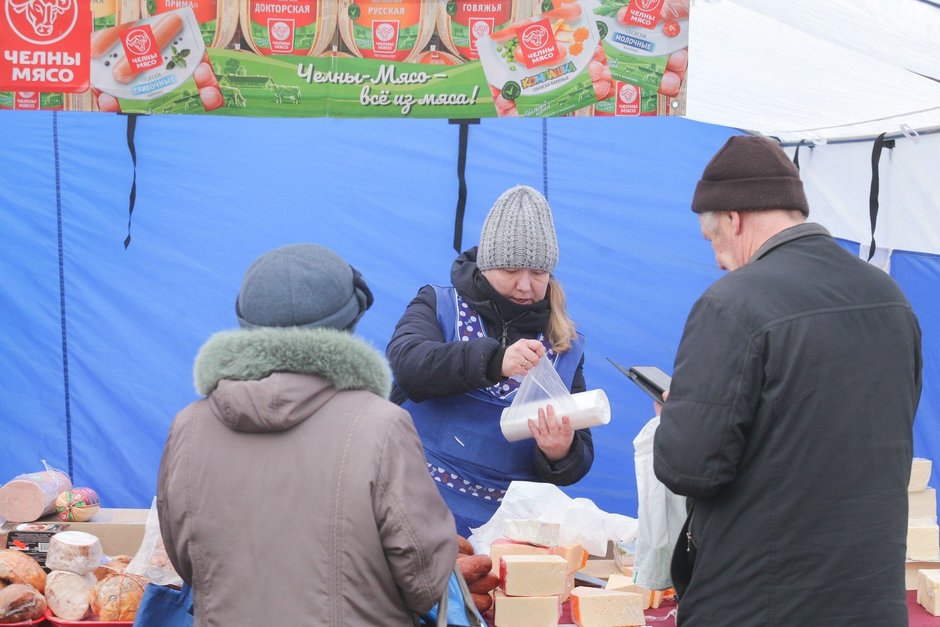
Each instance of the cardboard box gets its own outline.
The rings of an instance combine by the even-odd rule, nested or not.
[[[0,530],[0,544],[5,547],[10,547],[11,540],[20,533],[16,528],[39,523],[59,523],[57,529],[46,534],[47,538],[56,532],[64,530],[83,531],[96,536],[100,539],[104,553],[109,556],[122,555],[135,555],[143,540],[148,509],[135,509],[101,508],[91,520],[84,522],[74,522],[64,523],[54,514],[33,523],[6,523]],[[36,554],[41,553],[41,560],[35,555],[40,563],[44,563],[45,553],[48,548],[48,539],[41,543],[37,537],[36,543]]]

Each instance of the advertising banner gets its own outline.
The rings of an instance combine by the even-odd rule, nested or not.
[[[688,57],[688,0],[229,0],[2,0],[4,11],[0,26],[0,108],[27,110],[49,109],[157,114],[230,115],[256,117],[392,117],[468,119],[502,117],[679,115],[685,112],[684,89]]]

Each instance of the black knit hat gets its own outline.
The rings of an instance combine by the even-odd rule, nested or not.
[[[692,210],[697,213],[716,211],[749,211],[775,209],[798,210],[805,216],[809,216],[809,207],[797,169],[780,147],[770,139],[756,136],[732,136],[714,156],[705,168],[696,188],[692,202]]]

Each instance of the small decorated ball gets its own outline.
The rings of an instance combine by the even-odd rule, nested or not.
[[[93,489],[85,487],[77,487],[61,492],[56,499],[55,506],[59,519],[69,522],[82,522],[90,520],[99,510],[100,502],[98,495]]]

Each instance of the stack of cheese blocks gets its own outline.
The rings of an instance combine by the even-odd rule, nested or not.
[[[909,522],[907,538],[907,557],[910,562],[940,562],[940,528],[938,528],[936,490],[928,485],[932,467],[931,459],[914,458],[909,487]],[[940,568],[918,568],[916,572],[917,601],[929,612],[935,616],[940,616]]]
[[[600,589],[574,586],[574,572],[584,567],[588,553],[579,545],[560,545],[560,524],[523,519],[504,520],[502,530],[504,538],[492,543],[490,553],[495,572],[499,578],[499,587],[495,592],[495,607],[494,620],[496,627],[556,627],[562,612],[562,603],[570,598],[573,618],[582,627],[644,626],[643,595],[630,591],[614,589]]]

